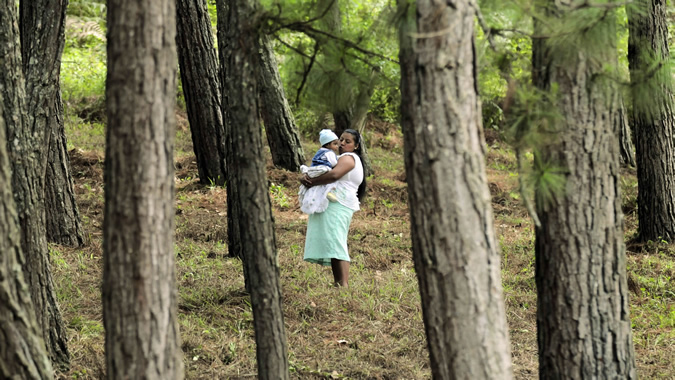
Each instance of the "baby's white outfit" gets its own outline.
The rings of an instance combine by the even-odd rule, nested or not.
[[[298,194],[301,207],[301,211],[307,214],[319,213],[323,212],[327,209],[329,201],[327,195],[330,191],[336,187],[335,183],[331,184],[314,186],[308,189],[304,185],[300,185]],[[313,166],[309,167],[305,165],[300,166],[301,173],[306,174],[311,178],[315,178],[331,170],[337,163],[337,157],[333,151],[325,148],[320,148],[313,160]],[[328,163],[330,166],[322,164],[314,165],[319,162]],[[319,156],[321,160],[316,160]]]

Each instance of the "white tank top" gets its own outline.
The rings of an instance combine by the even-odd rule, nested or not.
[[[350,152],[338,156],[338,160],[342,157],[348,155],[353,156],[355,163],[355,167],[335,182],[337,199],[339,203],[355,211],[360,209],[360,203],[357,197],[357,190],[364,178],[363,168],[360,157],[357,154]]]

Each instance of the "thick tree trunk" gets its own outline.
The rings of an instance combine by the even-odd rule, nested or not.
[[[201,183],[223,185],[226,177],[225,146],[225,132],[221,110],[221,90],[218,75],[218,65],[206,0],[177,0],[177,42],[181,77],[196,159]]]
[[[633,111],[634,129],[636,137],[636,159],[637,163],[639,238],[643,241],[675,241],[675,143],[672,136],[675,131],[675,103],[672,98],[672,73],[668,69],[670,56],[668,43],[667,6],[665,0],[639,0],[640,11],[629,11],[629,45],[628,54],[634,102]],[[656,62],[667,69],[654,69]]]
[[[602,80],[603,64],[616,62],[615,16],[606,16],[594,23],[593,35],[606,38],[588,46],[567,46],[565,41],[534,40],[533,45],[533,78],[535,85],[548,92],[555,84],[557,90],[557,110],[560,116],[556,125],[557,139],[546,146],[535,159],[561,169],[566,174],[564,191],[545,194],[537,190],[537,210],[542,226],[536,229],[535,255],[536,259],[536,280],[538,297],[537,318],[540,379],[636,379],[629,311],[622,210],[619,184],[618,117],[619,99],[613,81]],[[556,30],[545,29],[543,22],[535,24],[535,35],[555,35]],[[569,14],[560,11],[546,23],[553,26]]]
[[[351,121],[353,118],[353,110],[350,106],[349,108],[343,110],[335,111],[333,113],[333,117],[335,124],[335,128],[334,132],[339,136],[347,129],[351,129]]]
[[[259,4],[254,0],[235,0],[228,2],[224,18],[219,17],[219,43],[222,71],[229,80],[223,81],[226,97],[223,103],[228,119],[226,123],[228,172],[227,189],[228,206],[233,203],[239,207],[227,210],[239,224],[239,241],[246,243],[241,245],[248,281],[254,320],[259,379],[289,379],[285,331],[281,303],[281,291],[272,213],[262,146],[262,135],[257,102],[259,92],[257,86],[259,58],[258,44],[259,38],[256,12]],[[224,0],[217,3],[218,8],[225,7]]]
[[[109,0],[107,15],[108,34],[107,113],[108,120],[105,167],[105,202],[103,236],[104,265],[103,278],[103,315],[106,334],[107,379],[179,379],[183,377],[182,356],[177,318],[177,293],[175,281],[174,247],[174,185],[173,154],[175,130],[176,52],[176,9],[173,0]]]
[[[615,120],[619,123],[619,135],[620,157],[620,163],[622,167],[636,167],[635,157],[631,135],[632,135],[628,117],[623,100],[621,100],[617,116]]]
[[[451,5],[442,1],[419,0],[417,4],[417,34],[435,37],[412,39],[405,25],[401,29],[401,51],[402,124],[405,142],[405,161],[408,180],[414,262],[418,276],[433,379],[511,379],[510,351],[500,275],[500,257],[495,234],[485,166],[485,154],[480,105],[477,93],[476,56],[474,45],[474,11],[469,1],[456,1]]]
[[[59,62],[63,45],[59,43],[65,17],[65,2],[55,1],[47,3],[21,1],[22,30],[32,33],[23,36],[24,46],[20,46],[15,2],[7,1],[0,10],[3,20],[0,24],[7,28],[0,36],[0,61],[4,67],[0,68],[0,82],[5,86],[3,90],[8,147],[12,169],[12,186],[18,214],[21,234],[21,247],[26,259],[23,265],[24,277],[29,286],[38,328],[44,341],[51,360],[55,367],[67,369],[69,361],[64,327],[58,307],[50,269],[45,228],[44,180],[49,139],[49,121],[57,87],[58,71],[54,72],[56,65],[46,62]],[[23,65],[22,55],[28,59],[29,64]],[[31,22],[39,23],[40,27],[32,27]]]
[[[17,214],[12,193],[11,174],[5,130],[3,96],[0,90],[0,280],[0,339],[0,379],[33,379],[40,380],[53,378],[52,368],[37,326],[29,290],[24,278],[22,269],[24,259],[21,247]],[[5,12],[0,9],[0,25],[7,21],[4,17]],[[0,7],[7,6],[0,1]],[[0,37],[0,43],[5,42]],[[0,30],[1,35],[6,31]]]
[[[260,69],[258,75],[258,83],[261,102],[260,112],[262,117],[274,165],[292,171],[298,171],[305,162],[304,152],[301,145],[298,130],[291,110],[286,97],[279,73],[276,58],[270,42],[267,36],[261,36],[259,43]]]
[[[52,122],[46,177],[45,191],[46,213],[46,232],[48,241],[63,245],[76,247],[84,244],[83,233],[79,211],[75,198],[71,167],[69,157],[67,153],[67,141],[64,128],[62,103],[59,89],[57,95]]]

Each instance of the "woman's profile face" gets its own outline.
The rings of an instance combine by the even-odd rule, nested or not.
[[[354,152],[357,147],[358,147],[355,142],[355,136],[347,132],[344,132],[341,136],[339,140],[340,142],[340,153],[353,152]]]

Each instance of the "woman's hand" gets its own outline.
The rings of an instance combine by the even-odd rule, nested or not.
[[[309,176],[305,174],[305,175],[302,176],[300,180],[301,184],[308,188],[312,187],[312,183]]]

